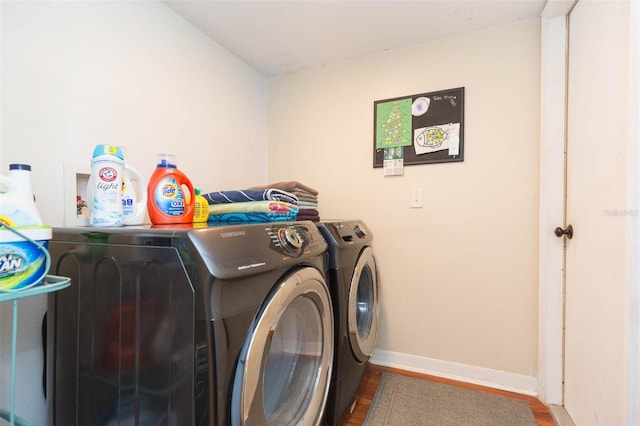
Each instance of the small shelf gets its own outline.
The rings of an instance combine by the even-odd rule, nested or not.
[[[22,298],[57,291],[65,288],[70,285],[70,278],[52,275],[47,275],[42,285],[31,287],[24,290],[0,291],[0,302]]]
[[[0,302],[9,301],[13,301],[12,339],[11,346],[11,362],[10,405],[10,409],[0,409],[0,419],[6,420],[11,426],[30,426],[29,422],[23,418],[16,415],[14,410],[15,404],[15,376],[17,323],[18,299],[35,295],[48,293],[60,290],[70,285],[70,278],[51,275],[46,275],[42,284],[26,288],[22,290],[20,289],[5,291],[0,291]],[[49,258],[49,253],[44,249],[46,253],[47,261]]]

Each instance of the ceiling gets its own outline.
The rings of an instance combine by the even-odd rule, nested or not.
[[[252,0],[164,0],[170,7],[214,40],[267,78],[348,59],[379,53],[428,41],[501,25],[540,16],[547,0],[395,0]]]

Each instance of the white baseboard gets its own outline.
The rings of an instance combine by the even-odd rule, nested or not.
[[[558,426],[575,426],[571,418],[568,414],[563,406],[557,405],[549,405],[549,408],[553,417],[553,418]]]
[[[395,368],[475,384],[537,397],[537,377],[529,376],[462,364],[389,351],[375,350],[369,362],[373,364]]]

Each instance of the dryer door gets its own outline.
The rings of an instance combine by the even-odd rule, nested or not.
[[[361,362],[366,362],[372,355],[377,337],[378,315],[379,308],[377,274],[376,266],[372,248],[366,247],[359,256],[349,288],[348,313],[348,324],[350,345],[355,356]]]
[[[231,402],[231,417],[233,425],[315,425],[321,422],[329,386],[333,361],[333,315],[328,288],[321,274],[314,268],[306,267],[291,273],[275,286],[254,320],[240,355],[233,386]]]

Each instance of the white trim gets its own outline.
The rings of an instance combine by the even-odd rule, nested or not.
[[[551,413],[553,418],[558,426],[575,426],[575,425],[563,406],[555,405],[549,405],[549,409]]]
[[[566,16],[569,12],[576,0],[548,0],[541,14],[541,17],[548,19],[557,17],[562,16]]]
[[[628,397],[626,410],[627,424],[637,424],[640,417],[640,283],[640,263],[637,259],[640,254],[640,225],[637,213],[640,208],[640,82],[639,74],[640,70],[640,42],[638,38],[640,34],[640,5],[636,2],[630,2],[630,22],[629,81],[629,130],[628,195],[629,210],[637,214],[630,217],[629,226],[629,238],[627,250],[628,272],[629,276],[627,297],[628,303],[628,323],[626,332],[627,344],[627,360],[628,382],[627,387]]]
[[[540,126],[539,231],[539,249],[538,364],[538,387],[537,392],[541,401],[547,404],[563,404],[562,378],[563,374],[563,240],[554,236],[553,231],[557,226],[564,226],[564,176],[566,72],[566,51],[567,29],[565,16],[558,16],[550,19],[541,18],[541,85]]]
[[[373,364],[395,368],[474,384],[518,393],[527,395],[536,396],[537,381],[536,377],[507,372],[446,361],[389,351],[375,350],[369,362]]]
[[[64,203],[64,226],[68,227],[81,226],[79,227],[89,226],[89,216],[81,216],[77,214],[77,196],[80,195],[86,200],[86,190],[91,173],[91,169],[89,165],[70,163],[63,163],[63,181]]]

